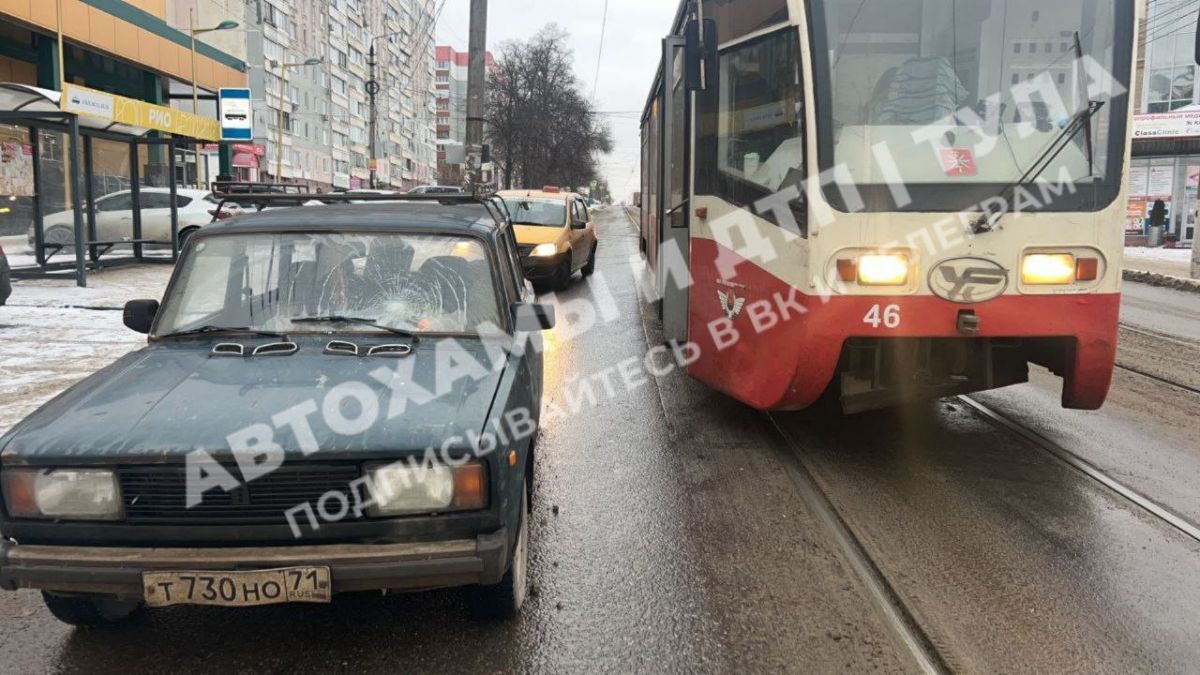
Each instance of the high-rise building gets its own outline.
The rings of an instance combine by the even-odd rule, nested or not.
[[[436,48],[434,85],[436,93],[437,176],[442,184],[457,185],[462,182],[462,172],[465,159],[467,88],[469,59],[469,53],[456,51],[453,47],[443,45]],[[490,51],[485,53],[485,65],[490,70],[496,64]]]
[[[247,55],[251,70],[251,85],[256,103],[256,145],[266,150],[255,178],[305,184],[322,190],[370,187],[373,163],[375,187],[405,189],[436,180],[433,78],[434,32],[438,3],[431,0],[261,0],[246,11],[261,27],[261,33],[250,33]],[[372,45],[374,49],[374,80],[378,85],[373,112],[370,103]],[[374,154],[372,158],[372,111],[375,119]],[[321,59],[320,65],[300,65],[310,59]],[[282,162],[276,152],[282,140]]]

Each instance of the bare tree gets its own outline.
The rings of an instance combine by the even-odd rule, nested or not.
[[[597,155],[612,152],[611,131],[580,92],[580,84],[573,70],[568,34],[556,25],[549,24],[527,42],[511,42],[503,45],[488,84],[487,135],[492,147],[493,161],[498,163],[503,186],[536,188],[546,184],[556,184],[573,188],[587,184],[598,175]]]

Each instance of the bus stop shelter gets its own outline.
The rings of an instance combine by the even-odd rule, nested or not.
[[[9,207],[10,229],[26,222],[34,263],[13,265],[13,278],[73,278],[79,286],[86,286],[88,269],[135,263],[175,263],[180,248],[177,186],[188,177],[180,173],[179,150],[196,152],[195,170],[199,171],[200,146],[220,140],[218,121],[169,108],[68,84],[62,92],[22,84],[0,83],[0,128],[25,138],[19,159],[20,168],[10,172],[28,174],[8,182],[22,180],[24,196],[0,182],[0,189],[15,206],[26,205],[17,215]],[[169,216],[169,237],[156,239],[144,237],[147,200],[164,201],[163,217]],[[97,200],[107,197],[106,204],[126,206],[115,236],[111,227],[97,228]]]

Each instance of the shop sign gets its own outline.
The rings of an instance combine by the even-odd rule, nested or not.
[[[1181,112],[1177,111],[1169,113],[1135,115],[1133,123],[1133,136],[1134,140],[1143,139],[1158,139],[1200,136],[1200,111],[1191,111]]]
[[[110,122],[159,131],[173,135],[209,141],[220,141],[220,127],[217,120],[154,104],[66,83],[63,88],[60,105],[61,109],[67,112],[103,119]]]

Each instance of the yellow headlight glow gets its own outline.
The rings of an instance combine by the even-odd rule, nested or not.
[[[549,257],[554,256],[557,252],[557,246],[553,243],[543,243],[535,247],[532,252],[531,255],[535,257]]]
[[[877,286],[901,286],[907,283],[909,276],[909,260],[907,255],[899,254],[867,254],[859,257],[857,261],[857,278],[859,284]]]
[[[1073,284],[1076,279],[1076,262],[1073,254],[1030,254],[1025,256],[1022,262],[1022,279],[1025,284],[1036,285],[1050,285]]]

